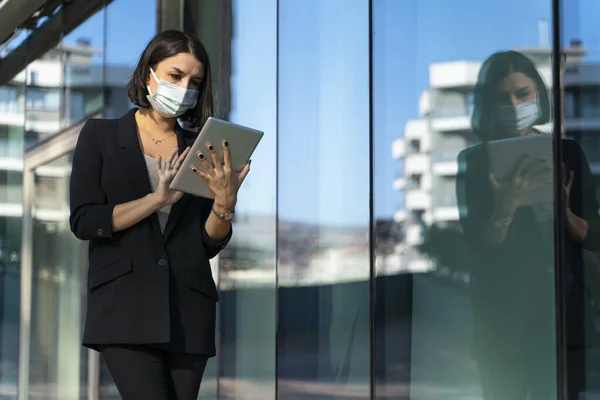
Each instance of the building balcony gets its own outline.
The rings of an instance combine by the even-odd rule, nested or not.
[[[457,200],[455,192],[455,183],[448,181],[451,183],[449,185],[445,182],[444,186],[438,186],[437,192],[431,194],[433,200],[432,204],[434,208],[457,207]]]
[[[36,175],[41,177],[64,178],[69,177],[71,172],[71,168],[70,167],[54,165],[44,165],[36,168],[35,171]]]
[[[2,146],[0,144],[0,170],[7,171],[23,171],[24,166],[23,155],[23,151],[22,147]],[[62,178],[70,176],[70,167],[52,166],[44,166],[36,169],[36,173],[38,176]]]
[[[590,117],[574,118],[569,118],[565,120],[565,128],[566,132],[573,131],[600,130],[600,116],[595,117],[589,116]]]
[[[69,210],[67,209],[61,210],[45,209],[36,209],[32,210],[32,215],[37,221],[52,222],[63,222],[68,221],[69,215]],[[0,202],[0,218],[6,218],[10,217],[17,218],[22,217],[23,213],[23,207],[21,203],[6,203]]]
[[[431,199],[430,194],[426,192],[421,190],[416,190],[412,191],[406,191],[405,205],[406,209],[411,210],[424,210],[430,208],[431,204]]]
[[[415,246],[419,245],[423,243],[423,226],[421,224],[408,226],[405,232],[406,236],[405,235],[406,244],[410,246]]]
[[[41,208],[32,210],[32,214],[35,219],[39,221],[48,222],[63,222],[68,221],[70,213],[68,209],[58,209]]]
[[[430,272],[435,269],[435,264],[430,260],[426,258],[415,258],[417,259],[410,260],[407,265],[407,271],[413,273],[425,273]]]
[[[430,87],[438,89],[450,89],[474,87],[477,81],[478,74],[481,66],[481,62],[471,61],[451,61],[432,64],[429,66]]]
[[[394,180],[393,185],[393,189],[396,190],[401,190],[405,188],[407,184],[406,178],[402,177],[398,177]]]
[[[82,65],[72,64],[67,66],[67,70],[64,78],[67,86],[71,88],[101,88],[104,81],[103,76],[103,69],[101,65]],[[125,79],[123,82],[127,82]]]
[[[394,159],[400,159],[405,156],[406,151],[406,147],[404,138],[395,139],[392,145],[392,155]]]
[[[25,115],[23,111],[18,112],[9,112],[0,110],[0,125],[15,126],[23,127],[25,120]]]
[[[404,172],[405,175],[423,174],[429,171],[430,167],[430,157],[428,154],[418,153],[409,154],[405,157]]]
[[[61,122],[56,114],[52,115],[42,119],[38,119],[37,115],[34,117],[28,118],[25,125],[28,131],[33,131],[38,132],[44,134],[53,134],[61,130],[62,126]]]
[[[23,213],[23,208],[22,203],[4,203],[0,202],[0,217],[21,217]]]
[[[451,221],[459,221],[459,212],[458,208],[455,204],[454,206],[447,206],[437,207],[433,209],[433,217],[434,221],[442,221],[446,222]]]
[[[471,125],[470,116],[466,115],[461,116],[445,117],[431,119],[431,129],[435,131],[442,132],[452,132],[471,131]]]
[[[67,204],[59,205],[55,198],[48,198],[44,200],[38,200],[39,206],[32,208],[32,216],[38,220],[53,222],[67,221],[69,217],[69,210]],[[23,215],[22,196],[22,187],[9,187],[0,190],[0,217],[19,217]],[[58,205],[60,208],[56,209]]]
[[[397,210],[394,214],[393,218],[395,222],[402,222],[406,220],[406,211],[402,209],[403,210]]]
[[[405,140],[418,139],[423,138],[427,136],[429,132],[428,125],[428,121],[424,119],[414,119],[408,121],[405,125],[404,132],[404,136]]]
[[[29,64],[25,78],[27,85],[32,86],[54,88],[60,87],[62,83],[64,74],[62,63],[54,60],[48,60],[38,59]]]
[[[458,150],[454,151],[448,151],[440,152],[435,154],[434,162],[432,167],[433,173],[439,176],[455,176],[458,172],[458,162],[457,160],[459,152]]]

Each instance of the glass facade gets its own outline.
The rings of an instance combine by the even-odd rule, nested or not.
[[[350,7],[344,0],[323,2],[279,2],[278,137],[277,193],[278,197],[278,330],[277,353],[278,398],[291,398],[311,394],[310,398],[369,398],[369,211],[369,83],[367,78],[369,69],[369,9],[367,1],[354,1]],[[341,12],[345,18],[330,18]]]
[[[131,108],[126,93],[126,86],[140,52],[156,31],[156,9],[140,1],[121,0],[111,2],[105,7],[100,3],[71,2],[68,6],[53,5],[51,16],[37,22],[43,32],[45,20],[65,30],[57,45],[37,50],[40,56],[23,67],[21,72],[0,87],[0,211],[2,264],[0,271],[0,399],[80,399],[119,398],[113,383],[97,354],[81,347],[81,337],[85,311],[87,270],[87,245],[75,239],[68,228],[69,209],[68,190],[72,153],[81,124],[91,116],[116,117]],[[27,43],[26,37],[37,33],[22,31],[10,40],[4,50]],[[77,14],[88,15],[74,27],[72,19]],[[134,11],[140,18],[137,23],[125,22]]]
[[[596,39],[600,7],[589,1],[527,0],[480,1],[408,0],[252,0],[158,0],[155,4],[140,0],[91,1],[74,26],[69,9],[86,3],[76,0],[46,16],[65,27],[59,42],[40,50],[0,87],[0,399],[120,399],[100,356],[79,346],[86,302],[87,246],[70,235],[68,227],[68,186],[72,152],[81,125],[89,116],[118,117],[131,107],[125,89],[142,49],[158,29],[181,28],[196,34],[208,48],[212,64],[217,117],[265,131],[265,136],[253,157],[252,171],[240,191],[232,242],[213,262],[213,274],[221,293],[218,323],[218,355],[208,363],[199,399],[570,399],[600,396],[600,274],[600,138],[600,48]],[[0,68],[31,34],[25,30],[0,47]]]
[[[504,208],[512,208],[513,199],[502,199],[490,181],[498,157],[506,157],[506,151],[488,141],[506,138],[509,131],[497,127],[494,114],[486,110],[514,96],[516,104],[524,100],[521,91],[524,86],[539,98],[541,110],[551,108],[547,92],[552,82],[551,51],[543,30],[551,16],[551,2],[529,2],[531,7],[518,14],[521,20],[504,25],[503,14],[512,8],[505,2],[419,2],[409,7],[403,3],[382,0],[373,2],[373,49],[374,189],[376,225],[375,243],[375,398],[448,399],[504,399],[557,398],[555,297],[552,174],[544,176],[550,194],[531,206],[522,202],[515,212],[504,212]],[[550,139],[534,155],[552,160],[552,143]],[[536,130],[551,133],[553,120],[538,118]],[[402,166],[402,172],[393,177],[389,150]],[[506,60],[503,51],[514,49],[524,56]],[[508,187],[509,174],[496,178]],[[518,73],[529,63],[528,75]],[[538,23],[542,37],[537,41]],[[477,38],[467,38],[477,30]],[[390,200],[397,195],[399,203]]]
[[[88,351],[81,346],[81,338],[85,305],[87,247],[82,245],[71,233],[65,214],[68,214],[68,194],[70,171],[70,153],[34,168],[35,191],[32,246],[33,250],[32,264],[30,357],[29,366],[29,397],[34,398],[85,398],[87,387]]]

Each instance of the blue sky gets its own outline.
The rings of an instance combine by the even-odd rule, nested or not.
[[[240,211],[272,213],[275,206],[275,154],[279,145],[279,210],[281,218],[344,225],[365,225],[368,221],[368,8],[366,0],[279,0],[279,98],[276,92],[276,0],[234,0],[233,74],[232,78],[233,100],[232,120],[265,130],[265,137],[253,158],[253,170],[240,195]],[[391,186],[399,165],[391,156],[391,145],[394,139],[401,136],[407,120],[418,116],[418,99],[428,83],[428,68],[431,63],[461,59],[480,60],[499,50],[539,46],[538,21],[543,18],[551,22],[551,0],[374,0],[373,14],[375,130],[375,213],[381,217],[391,217],[401,197]],[[155,9],[142,0],[116,0],[107,8],[106,59],[108,64],[133,66],[155,29]],[[564,15],[564,39],[581,38],[589,51],[587,61],[600,61],[597,18],[600,14],[600,3],[596,0],[569,0]],[[93,45],[103,47],[103,16],[101,12],[70,34],[66,41],[72,41],[79,37],[91,38]],[[279,144],[276,138],[276,105],[279,111]]]

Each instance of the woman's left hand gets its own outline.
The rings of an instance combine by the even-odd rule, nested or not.
[[[570,195],[574,180],[574,171],[567,171],[565,164],[563,162],[562,167],[562,176],[563,198],[563,205],[566,214],[570,209]]]
[[[573,213],[570,208],[570,197],[574,179],[574,171],[568,171],[563,162],[562,169],[562,176],[563,198],[565,224],[567,232],[572,239],[579,242],[583,242],[587,237],[589,229],[589,225],[587,221]]]
[[[222,160],[211,144],[207,144],[207,150],[212,162],[212,166],[203,152],[197,155],[202,166],[202,170],[192,165],[192,170],[199,176],[204,179],[215,196],[214,203],[214,207],[220,211],[226,213],[234,210],[237,200],[237,194],[240,187],[250,170],[250,161],[238,172],[232,170],[230,149],[227,141],[222,141],[223,156]]]

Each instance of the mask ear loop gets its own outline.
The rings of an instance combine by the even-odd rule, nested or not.
[[[540,94],[540,90],[538,88],[536,99],[536,106],[538,114],[538,116],[535,122],[534,126],[542,121],[543,115],[541,104]]]
[[[157,84],[160,85],[160,81],[151,67],[149,68],[152,75]],[[151,92],[150,87],[151,86],[147,85],[147,89],[149,94],[152,96],[154,96]]]

